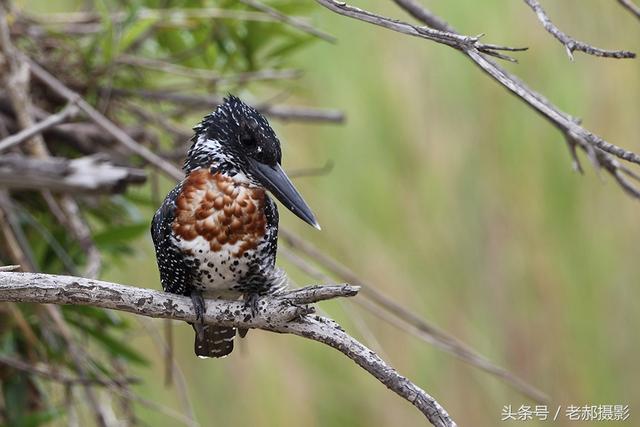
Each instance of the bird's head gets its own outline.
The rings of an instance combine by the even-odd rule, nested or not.
[[[208,115],[194,128],[195,134],[184,165],[186,174],[198,168],[211,168],[247,185],[266,188],[286,207],[303,220],[318,229],[321,229],[312,212],[281,167],[281,154],[280,141],[266,119],[254,108],[242,102],[239,98],[229,95],[214,112]]]

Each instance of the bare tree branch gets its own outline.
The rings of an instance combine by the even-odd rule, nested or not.
[[[442,30],[427,27],[415,26],[405,22],[384,17],[349,5],[344,2],[335,0],[316,0],[316,2],[338,14],[386,28],[398,32],[412,36],[426,39],[461,50],[476,49],[491,56],[515,62],[516,60],[499,52],[502,51],[520,51],[528,49],[479,43],[479,40],[482,35],[476,36],[468,36]]]
[[[636,5],[632,0],[618,0],[619,3],[630,12],[635,15],[639,20],[640,18],[640,6]]]
[[[538,0],[524,0],[527,5],[535,12],[539,20],[547,31],[563,44],[570,59],[574,60],[573,51],[580,51],[595,56],[620,59],[625,58],[635,58],[636,54],[632,52],[621,50],[604,50],[574,39],[556,27],[552,22]]]
[[[48,158],[40,159],[18,155],[0,156],[0,187],[15,189],[25,189],[38,190],[47,189],[55,192],[70,193],[82,192],[95,194],[120,192],[124,190],[128,184],[145,182],[146,175],[143,170],[117,166],[111,164],[98,156],[85,157],[71,160],[64,158]]]
[[[3,235],[5,247],[10,258],[25,271],[33,271],[37,266],[32,251],[24,234],[23,230],[15,212],[13,201],[10,196],[8,191],[0,188],[0,229]]]
[[[224,19],[231,19],[243,21],[271,22],[278,21],[270,14],[259,12],[214,8],[178,8],[156,9],[141,8],[135,12],[134,18],[140,20],[157,20],[164,25],[171,24],[187,24],[193,20]],[[86,11],[84,12],[56,13],[49,13],[45,15],[21,14],[28,19],[36,22],[41,25],[59,25],[98,24],[102,18],[101,13]],[[110,19],[116,23],[120,23],[127,19],[132,19],[128,12],[117,12],[110,15]]]
[[[402,330],[408,331],[423,340],[471,365],[502,379],[521,393],[540,403],[547,402],[549,398],[544,393],[517,376],[503,368],[494,364],[476,351],[401,304],[395,301],[380,291],[374,286],[358,277],[354,272],[336,260],[323,253],[312,245],[285,229],[281,229],[279,234],[284,243],[304,254],[321,265],[341,280],[357,285],[361,288],[361,295],[369,301],[358,299],[353,300],[378,317],[398,327]],[[304,271],[313,275],[317,274],[313,266],[301,266]]]
[[[486,57],[476,48],[470,47],[460,50],[483,71],[541,115],[562,132],[568,144],[574,144],[585,152],[591,158],[596,160],[618,183],[624,191],[635,198],[640,199],[640,187],[632,183],[628,178],[640,183],[639,179],[627,173],[628,169],[623,167],[613,156],[640,165],[640,157],[635,153],[609,143],[597,135],[582,127],[575,118],[561,110],[542,95],[530,88],[516,76],[510,73]],[[401,8],[415,18],[428,25],[432,25],[436,28],[445,31],[455,31],[453,27],[421,5],[417,0],[392,0]]]
[[[195,426],[199,426],[194,413],[193,405],[190,398],[187,381],[181,366],[173,356],[165,362],[171,365],[170,373],[172,380],[175,375],[175,388],[176,394],[185,414],[189,421],[187,425]],[[153,323],[151,318],[141,316],[136,318],[139,323],[155,343],[156,347],[163,353],[173,351],[171,347],[174,343],[165,340],[161,337],[156,325]],[[165,331],[171,331],[173,326],[172,320],[168,319],[164,319],[163,324]],[[165,381],[166,386],[172,385],[173,382],[170,384]]]
[[[20,360],[2,355],[0,355],[0,365],[4,365],[22,371],[58,382],[65,384],[76,384],[91,385],[110,386],[113,380],[100,378],[71,376],[52,369],[30,364]],[[128,384],[137,383],[141,380],[137,378],[124,378],[123,382]]]
[[[10,31],[4,2],[0,6],[0,48],[3,54],[1,62],[5,87],[11,98],[11,103],[19,125],[23,129],[28,129],[35,126],[32,115],[33,107],[29,93],[30,74],[29,69],[29,59],[15,48],[11,39]],[[65,215],[66,222],[62,223],[67,226],[87,254],[87,262],[85,274],[90,277],[96,277],[101,267],[101,258],[99,252],[93,243],[89,227],[80,214],[77,202],[70,196],[64,193],[60,198],[59,204],[45,189],[41,194],[53,209],[59,208]],[[44,158],[51,156],[41,134],[34,134],[26,144],[26,150],[35,157]],[[68,99],[71,104],[75,103],[75,99]]]
[[[0,152],[12,147],[39,134],[45,130],[64,122],[73,117],[77,112],[77,107],[73,104],[68,104],[65,108],[58,113],[51,115],[46,119],[28,128],[23,129],[23,130],[0,141]]]
[[[258,302],[256,317],[243,301],[207,300],[204,322],[210,324],[248,328],[256,328],[274,332],[293,334],[326,344],[341,352],[397,394],[411,403],[422,412],[434,426],[450,427],[456,425],[439,403],[423,390],[398,373],[373,352],[349,335],[333,320],[311,314],[314,310],[306,305],[327,299],[352,296],[358,292],[358,287],[347,285],[315,286],[287,291],[271,296],[262,297]],[[146,289],[76,277],[29,273],[0,272],[0,301],[51,304],[77,304],[118,310],[149,317],[162,318],[191,322],[197,321],[191,300],[187,297]]]
[[[327,175],[333,170],[334,164],[332,160],[327,160],[324,165],[319,167],[315,167],[295,169],[289,170],[288,175],[291,178],[314,177],[320,176]]]
[[[316,28],[304,21],[295,17],[292,17],[282,13],[275,9],[263,3],[256,0],[241,0],[239,1],[255,9],[267,14],[276,20],[291,26],[328,42],[335,43],[336,39],[335,37]]]
[[[174,93],[165,91],[128,89],[124,88],[111,88],[111,93],[116,96],[133,96],[147,100],[164,101],[174,103],[178,105],[196,107],[209,111],[217,105],[222,103],[223,97],[215,95],[203,95],[179,93]],[[264,104],[253,105],[259,111],[265,115],[285,121],[329,122],[336,123],[342,123],[344,120],[344,114],[338,110],[313,108],[308,107]]]
[[[30,58],[24,55],[20,55],[28,62],[31,73],[39,80],[60,96],[77,105],[85,114],[101,128],[112,136],[132,153],[139,156],[175,179],[180,179],[184,176],[181,171],[173,165],[143,146],[139,144],[134,140],[125,132],[92,106],[75,92],[70,89],[55,77]]]
[[[293,79],[299,78],[302,74],[301,70],[291,69],[265,69],[257,71],[247,72],[225,75],[220,75],[210,70],[188,67],[157,59],[133,55],[124,54],[115,59],[117,63],[140,67],[199,80],[204,80],[212,83],[223,84],[238,84],[254,81]]]
[[[406,11],[415,18],[429,27],[452,33],[457,33],[457,31],[441,18],[433,14],[421,5],[418,0],[393,0],[396,4]]]
[[[67,347],[67,353],[75,366],[77,371],[81,377],[88,377],[86,362],[86,354],[78,346],[74,339],[71,331],[63,318],[60,307],[51,305],[45,305],[44,310],[52,322],[54,327],[61,335]],[[103,407],[96,394],[96,390],[86,383],[84,385],[85,392],[96,418],[97,424],[105,427],[109,425],[109,411]],[[7,274],[33,274],[31,273],[4,273]]]

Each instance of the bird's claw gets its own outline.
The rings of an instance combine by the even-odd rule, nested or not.
[[[193,326],[199,339],[202,339],[204,336],[204,323],[205,303],[201,292],[194,291],[190,295],[193,305],[196,316],[196,322],[193,323]]]
[[[257,317],[258,313],[259,305],[259,295],[256,293],[252,293],[250,294],[246,294],[244,298],[245,298],[245,308],[249,308],[251,310],[251,314],[253,318]]]

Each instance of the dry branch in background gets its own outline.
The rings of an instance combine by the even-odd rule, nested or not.
[[[618,0],[619,3],[631,13],[635,15],[639,20],[640,18],[640,6],[636,5],[632,0]]]
[[[556,26],[552,22],[545,11],[537,0],[524,0],[527,5],[536,13],[538,19],[544,27],[546,31],[553,35],[565,47],[568,57],[573,60],[573,51],[579,51],[596,56],[621,59],[624,58],[636,58],[635,53],[622,50],[606,50],[592,46],[586,43],[574,39],[562,31]]]
[[[128,184],[145,182],[146,175],[143,170],[112,165],[104,156],[94,156],[71,159],[50,157],[45,159],[40,159],[14,154],[4,156],[0,156],[0,187],[12,189],[31,189],[36,190],[47,189],[55,192],[72,193],[111,193],[124,191]]]
[[[477,46],[468,43],[452,47],[460,51],[470,59],[484,72],[541,115],[562,132],[569,147],[576,170],[582,170],[575,148],[580,148],[594,164],[596,168],[603,167],[628,194],[640,200],[640,175],[621,162],[623,160],[640,166],[640,155],[612,144],[581,126],[579,120],[564,112],[539,93],[535,92],[517,77],[487,58]],[[398,6],[419,21],[435,29],[453,34],[458,34],[452,26],[426,8],[417,0],[393,0]],[[386,18],[378,19],[362,19],[363,16],[377,15],[351,7],[342,2],[327,0],[316,0],[321,4],[331,10],[347,17],[365,21],[391,30],[398,31],[397,27],[407,25],[411,28],[416,28],[408,24]],[[386,24],[392,21],[393,27]]]
[[[350,336],[333,320],[312,314],[314,310],[308,304],[339,297],[353,297],[360,288],[348,285],[314,286],[287,291],[271,296],[263,297],[258,301],[256,317],[252,312],[252,308],[243,301],[207,300],[204,322],[213,325],[263,329],[267,331],[292,334],[323,343],[341,352],[401,397],[408,401],[421,411],[434,426],[447,427],[456,425],[442,406],[426,392],[398,373],[372,351]],[[52,304],[78,304],[122,311],[144,316],[194,322],[196,317],[190,298],[148,289],[138,288],[84,278],[33,273],[0,272],[0,301],[9,302]]]
[[[29,93],[31,83],[28,62],[20,52],[13,46],[4,3],[0,5],[0,50],[2,51],[1,72],[5,89],[7,90],[17,122],[18,128],[28,132],[37,126],[34,122],[32,115],[33,106],[31,97]],[[101,267],[101,255],[93,243],[90,229],[81,215],[77,202],[71,196],[64,194],[57,200],[45,189],[42,194],[52,210],[60,212],[58,216],[87,253],[87,263],[85,271],[85,275],[89,277],[97,277]],[[27,141],[26,151],[31,155],[38,158],[46,158],[50,156],[49,150],[42,136],[38,133],[33,133]]]
[[[389,29],[404,34],[429,40],[461,50],[475,49],[488,55],[514,62],[516,60],[500,52],[503,51],[522,51],[528,48],[522,48],[480,43],[480,39],[483,35],[473,36],[461,35],[450,31],[421,26],[417,26],[397,20],[384,17],[356,7],[351,6],[342,1],[332,0],[315,0],[321,5],[339,14]]]
[[[361,288],[359,296],[364,298],[354,298],[353,302],[360,305],[375,316],[397,327],[403,331],[408,331],[420,339],[450,354],[471,365],[499,378],[519,392],[539,403],[545,403],[549,400],[546,394],[509,371],[496,365],[467,345],[442,330],[404,305],[399,303],[379,290],[374,284],[368,283],[347,267],[318,249],[311,244],[286,229],[281,229],[280,237],[284,243],[315,262],[340,280],[348,282]],[[285,256],[312,278],[318,277],[327,282],[332,280],[313,265],[304,263],[302,260],[292,258],[288,253],[284,252]]]
[[[84,384],[106,386],[110,385],[112,381],[99,378],[82,377],[70,376],[61,372],[38,366],[27,363],[22,360],[11,358],[0,354],[0,365],[4,365],[48,379],[65,384]],[[137,378],[126,378],[124,382],[131,383],[137,383],[141,380]]]
[[[303,20],[295,17],[291,17],[257,0],[241,0],[239,1],[255,9],[267,14],[277,20],[319,38],[329,42],[335,43],[337,38],[314,27]]]
[[[129,96],[147,100],[159,101],[172,103],[177,105],[188,106],[202,109],[207,111],[222,103],[223,96],[219,95],[205,95],[182,93],[178,93],[167,91],[120,88],[110,88],[109,90],[112,95],[116,97],[122,97]],[[258,111],[267,116],[284,121],[322,122],[337,123],[342,123],[345,119],[344,113],[338,110],[332,109],[323,109],[308,107],[291,106],[260,103],[253,105]]]
[[[44,120],[28,128],[23,129],[23,130],[0,141],[0,152],[8,149],[16,145],[37,135],[50,128],[66,121],[77,113],[77,108],[72,104],[70,104],[58,113],[49,116]]]
[[[257,71],[238,73],[227,75],[220,75],[210,70],[204,69],[199,69],[183,66],[160,60],[141,57],[127,54],[124,54],[115,59],[116,63],[128,65],[160,71],[170,74],[182,76],[218,84],[245,83],[255,81],[288,80],[301,78],[302,74],[301,70],[291,69],[266,69]]]

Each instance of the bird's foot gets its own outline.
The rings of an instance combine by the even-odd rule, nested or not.
[[[245,308],[249,308],[251,310],[251,314],[253,318],[257,317],[259,305],[259,294],[257,293],[250,293],[244,295],[245,304]]]
[[[205,302],[201,292],[197,291],[192,291],[190,295],[194,308],[196,315],[196,322],[193,323],[193,326],[199,339],[202,339],[204,336],[204,322]]]

